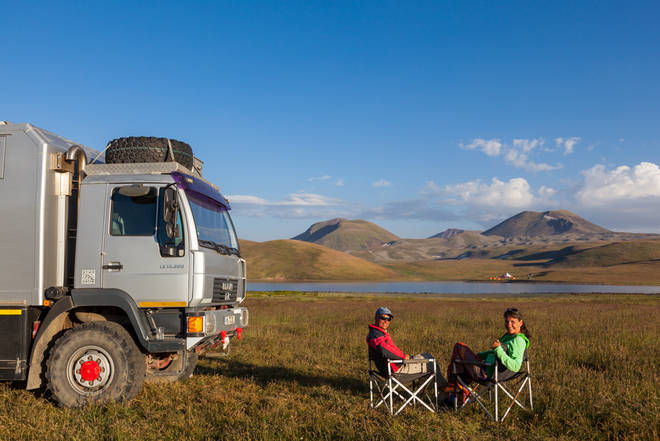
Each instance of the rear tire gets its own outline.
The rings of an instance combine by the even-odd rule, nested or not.
[[[172,161],[168,144],[168,138],[146,137],[127,137],[115,139],[110,141],[105,152],[106,163],[130,163],[159,162]],[[186,143],[174,139],[170,139],[174,156],[174,160],[190,170],[193,166],[193,157],[192,148]]]
[[[144,356],[137,347],[129,333],[119,323],[109,322],[91,322],[72,328],[55,341],[48,358],[46,373],[47,386],[55,400],[63,407],[79,407],[95,403],[104,403],[116,401],[128,401],[134,398],[141,390],[145,377],[145,367]]]

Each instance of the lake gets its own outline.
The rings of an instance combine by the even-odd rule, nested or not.
[[[660,293],[660,286],[632,286],[538,283],[515,282],[511,283],[462,282],[445,281],[441,282],[301,282],[268,283],[264,282],[248,282],[248,291],[289,291],[312,292],[349,292],[372,293],[417,293],[466,295],[473,294],[530,294],[573,293],[634,293],[649,294]]]

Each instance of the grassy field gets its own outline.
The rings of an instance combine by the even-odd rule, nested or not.
[[[274,293],[252,294],[247,300],[252,322],[227,359],[202,358],[193,378],[179,383],[147,385],[134,402],[73,410],[57,408],[44,397],[7,384],[0,385],[0,439],[139,440],[237,439],[244,440],[279,439],[313,440],[348,439],[400,440],[435,439],[568,439],[591,440],[614,439],[657,439],[660,435],[660,388],[659,384],[660,295],[567,295],[514,298],[459,298]],[[453,342],[460,340],[479,350],[503,333],[502,311],[511,305],[522,309],[533,336],[531,350],[535,411],[529,414],[518,409],[502,424],[493,423],[473,410],[457,414],[447,410],[436,414],[412,408],[393,418],[380,409],[369,409],[366,367],[366,327],[376,307],[388,305],[397,315],[390,328],[397,344],[407,352],[431,351],[445,367]]]

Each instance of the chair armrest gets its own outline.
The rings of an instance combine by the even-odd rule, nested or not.
[[[405,360],[393,359],[388,359],[388,362],[398,364],[423,364],[431,362],[435,362],[435,359],[429,358],[426,358],[422,359],[409,359]]]

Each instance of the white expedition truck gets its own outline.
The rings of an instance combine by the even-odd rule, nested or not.
[[[174,380],[192,375],[199,352],[214,346],[228,352],[231,337],[239,338],[248,321],[248,309],[239,306],[246,296],[246,270],[229,212],[229,204],[216,187],[201,177],[201,162],[194,157],[188,144],[164,138],[131,137],[112,140],[105,151],[105,164],[93,161],[103,154],[31,125],[0,122],[0,330],[0,380],[25,381],[28,390],[47,387],[60,405],[75,407],[90,403],[133,399],[145,381]]]

